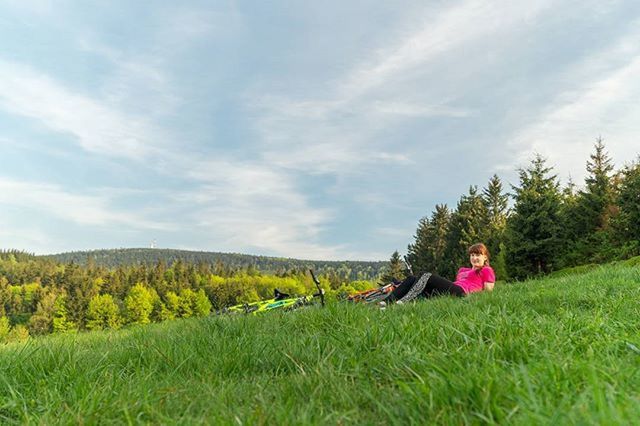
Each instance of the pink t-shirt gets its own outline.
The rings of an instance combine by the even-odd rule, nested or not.
[[[484,266],[478,274],[473,268],[463,267],[459,269],[455,282],[458,286],[462,287],[465,293],[469,293],[481,291],[483,290],[485,282],[495,282],[495,274],[493,270],[490,266]]]

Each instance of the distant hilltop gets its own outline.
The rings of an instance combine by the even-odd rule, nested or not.
[[[285,273],[289,271],[311,268],[321,274],[335,273],[351,280],[370,280],[379,277],[389,262],[383,261],[328,261],[308,260],[229,253],[147,248],[121,248],[70,252],[38,257],[51,259],[61,263],[75,263],[83,266],[89,262],[109,268],[143,264],[154,265],[161,261],[170,266],[177,261],[196,264],[201,263],[215,264],[220,263],[229,268],[236,269],[244,269],[251,268],[263,273],[272,274]]]

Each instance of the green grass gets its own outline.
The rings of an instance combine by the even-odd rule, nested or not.
[[[0,423],[171,424],[494,424],[632,424],[640,418],[640,269],[619,264],[596,268],[580,274],[500,286],[492,293],[477,294],[464,299],[443,298],[379,310],[371,306],[339,304],[284,313],[178,321],[118,331],[47,337],[0,349]]]

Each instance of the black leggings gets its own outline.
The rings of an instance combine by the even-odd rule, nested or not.
[[[451,295],[459,297],[466,296],[463,288],[448,280],[439,276],[432,274],[428,280],[424,289],[421,295],[428,298],[439,295]],[[388,298],[389,301],[396,301],[404,297],[418,280],[418,277],[413,276],[409,276],[397,287],[394,290]]]

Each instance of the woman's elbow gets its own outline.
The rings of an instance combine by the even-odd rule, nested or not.
[[[485,282],[484,285],[484,290],[488,291],[492,291],[494,288],[494,282]]]

